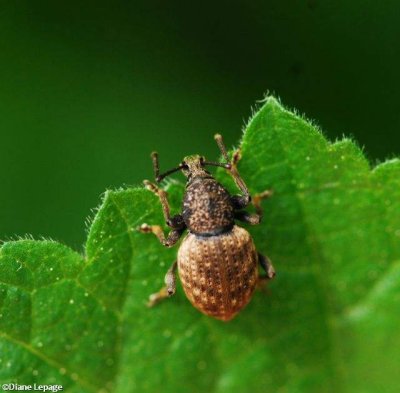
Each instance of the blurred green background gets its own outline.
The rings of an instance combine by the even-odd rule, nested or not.
[[[396,1],[241,1],[200,2],[154,1],[26,1],[2,2],[0,14],[0,130],[1,134],[0,175],[0,239],[26,234],[49,236],[81,250],[86,235],[84,220],[99,203],[99,196],[106,188],[137,184],[144,178],[153,177],[149,153],[156,148],[160,152],[162,170],[174,165],[186,154],[198,152],[213,158],[219,156],[212,135],[217,131],[221,132],[230,146],[241,136],[241,128],[251,113],[251,106],[269,90],[280,96],[284,104],[297,109],[316,121],[330,138],[353,134],[373,162],[400,152],[399,117],[400,87],[400,3]]]

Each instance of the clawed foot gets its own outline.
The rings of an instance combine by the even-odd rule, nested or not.
[[[237,166],[237,164],[240,160],[242,156],[241,155],[241,150],[240,148],[236,150],[233,155],[232,158],[231,166],[236,168]]]
[[[146,189],[150,190],[151,191],[156,194],[158,194],[159,190],[159,188],[153,183],[148,180],[144,180],[143,183]]]
[[[147,303],[147,307],[153,307],[157,304],[164,299],[172,296],[175,292],[175,290],[171,288],[163,287],[157,292],[150,295]]]
[[[258,282],[257,280],[256,288],[264,292],[268,293],[269,291],[266,284],[276,276],[276,273],[274,268],[271,263],[268,263],[266,274],[258,277]]]
[[[152,228],[153,227],[145,223],[142,224],[138,227],[137,228],[138,231],[142,233],[149,233],[153,232]]]
[[[268,265],[267,274],[266,278],[269,280],[273,279],[276,275],[275,269],[274,268],[270,262]]]
[[[262,216],[262,209],[261,204],[262,200],[266,199],[272,196],[273,194],[273,190],[266,190],[262,192],[255,195],[254,196],[252,199],[253,206],[254,206],[257,213],[261,216]]]

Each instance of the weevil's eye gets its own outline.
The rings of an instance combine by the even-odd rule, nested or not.
[[[205,158],[204,157],[200,157],[200,162],[201,166],[204,166]]]
[[[180,166],[184,169],[188,169],[188,166],[185,161],[182,161],[181,165]]]

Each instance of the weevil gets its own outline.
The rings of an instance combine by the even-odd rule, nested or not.
[[[145,187],[154,193],[159,197],[166,223],[171,229],[167,237],[160,226],[143,223],[139,228],[141,232],[154,234],[165,247],[172,247],[186,230],[188,231],[179,248],[177,258],[166,273],[164,288],[150,296],[148,305],[152,306],[165,298],[172,296],[176,290],[176,273],[177,269],[185,293],[192,305],[206,315],[225,321],[231,320],[251,299],[253,293],[258,284],[272,279],[275,275],[275,270],[269,259],[257,251],[251,236],[247,230],[235,224],[236,220],[255,225],[260,223],[262,216],[261,200],[270,196],[272,191],[265,191],[251,198],[248,188],[238,172],[237,165],[241,157],[240,149],[235,152],[230,160],[221,136],[216,133],[215,138],[225,162],[208,162],[203,156],[195,155],[185,157],[180,165],[160,175],[158,155],[155,151],[151,154],[156,183],[160,183],[165,177],[181,170],[187,179],[181,214],[171,215],[166,191],[147,180],[144,181]],[[206,170],[206,166],[217,166],[226,169],[233,179],[242,194],[232,195]],[[250,213],[244,210],[252,202],[257,213]],[[265,271],[265,275],[259,275],[258,265]]]

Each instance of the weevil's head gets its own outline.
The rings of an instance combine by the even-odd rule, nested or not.
[[[205,161],[204,156],[196,155],[185,156],[182,162],[181,166],[183,174],[187,177],[189,182],[192,178],[199,177],[206,177],[211,176],[209,172],[205,170],[204,165]]]
[[[159,174],[158,169],[158,156],[156,152],[152,152],[153,165],[155,170],[156,176],[156,181],[160,182],[168,176],[180,170],[181,170],[188,180],[188,182],[195,178],[200,178],[212,177],[210,173],[204,168],[207,166],[213,166],[222,167],[229,170],[231,169],[231,164],[227,163],[210,162],[206,161],[204,157],[199,155],[195,155],[187,156],[183,159],[180,165],[167,171],[162,174]]]

